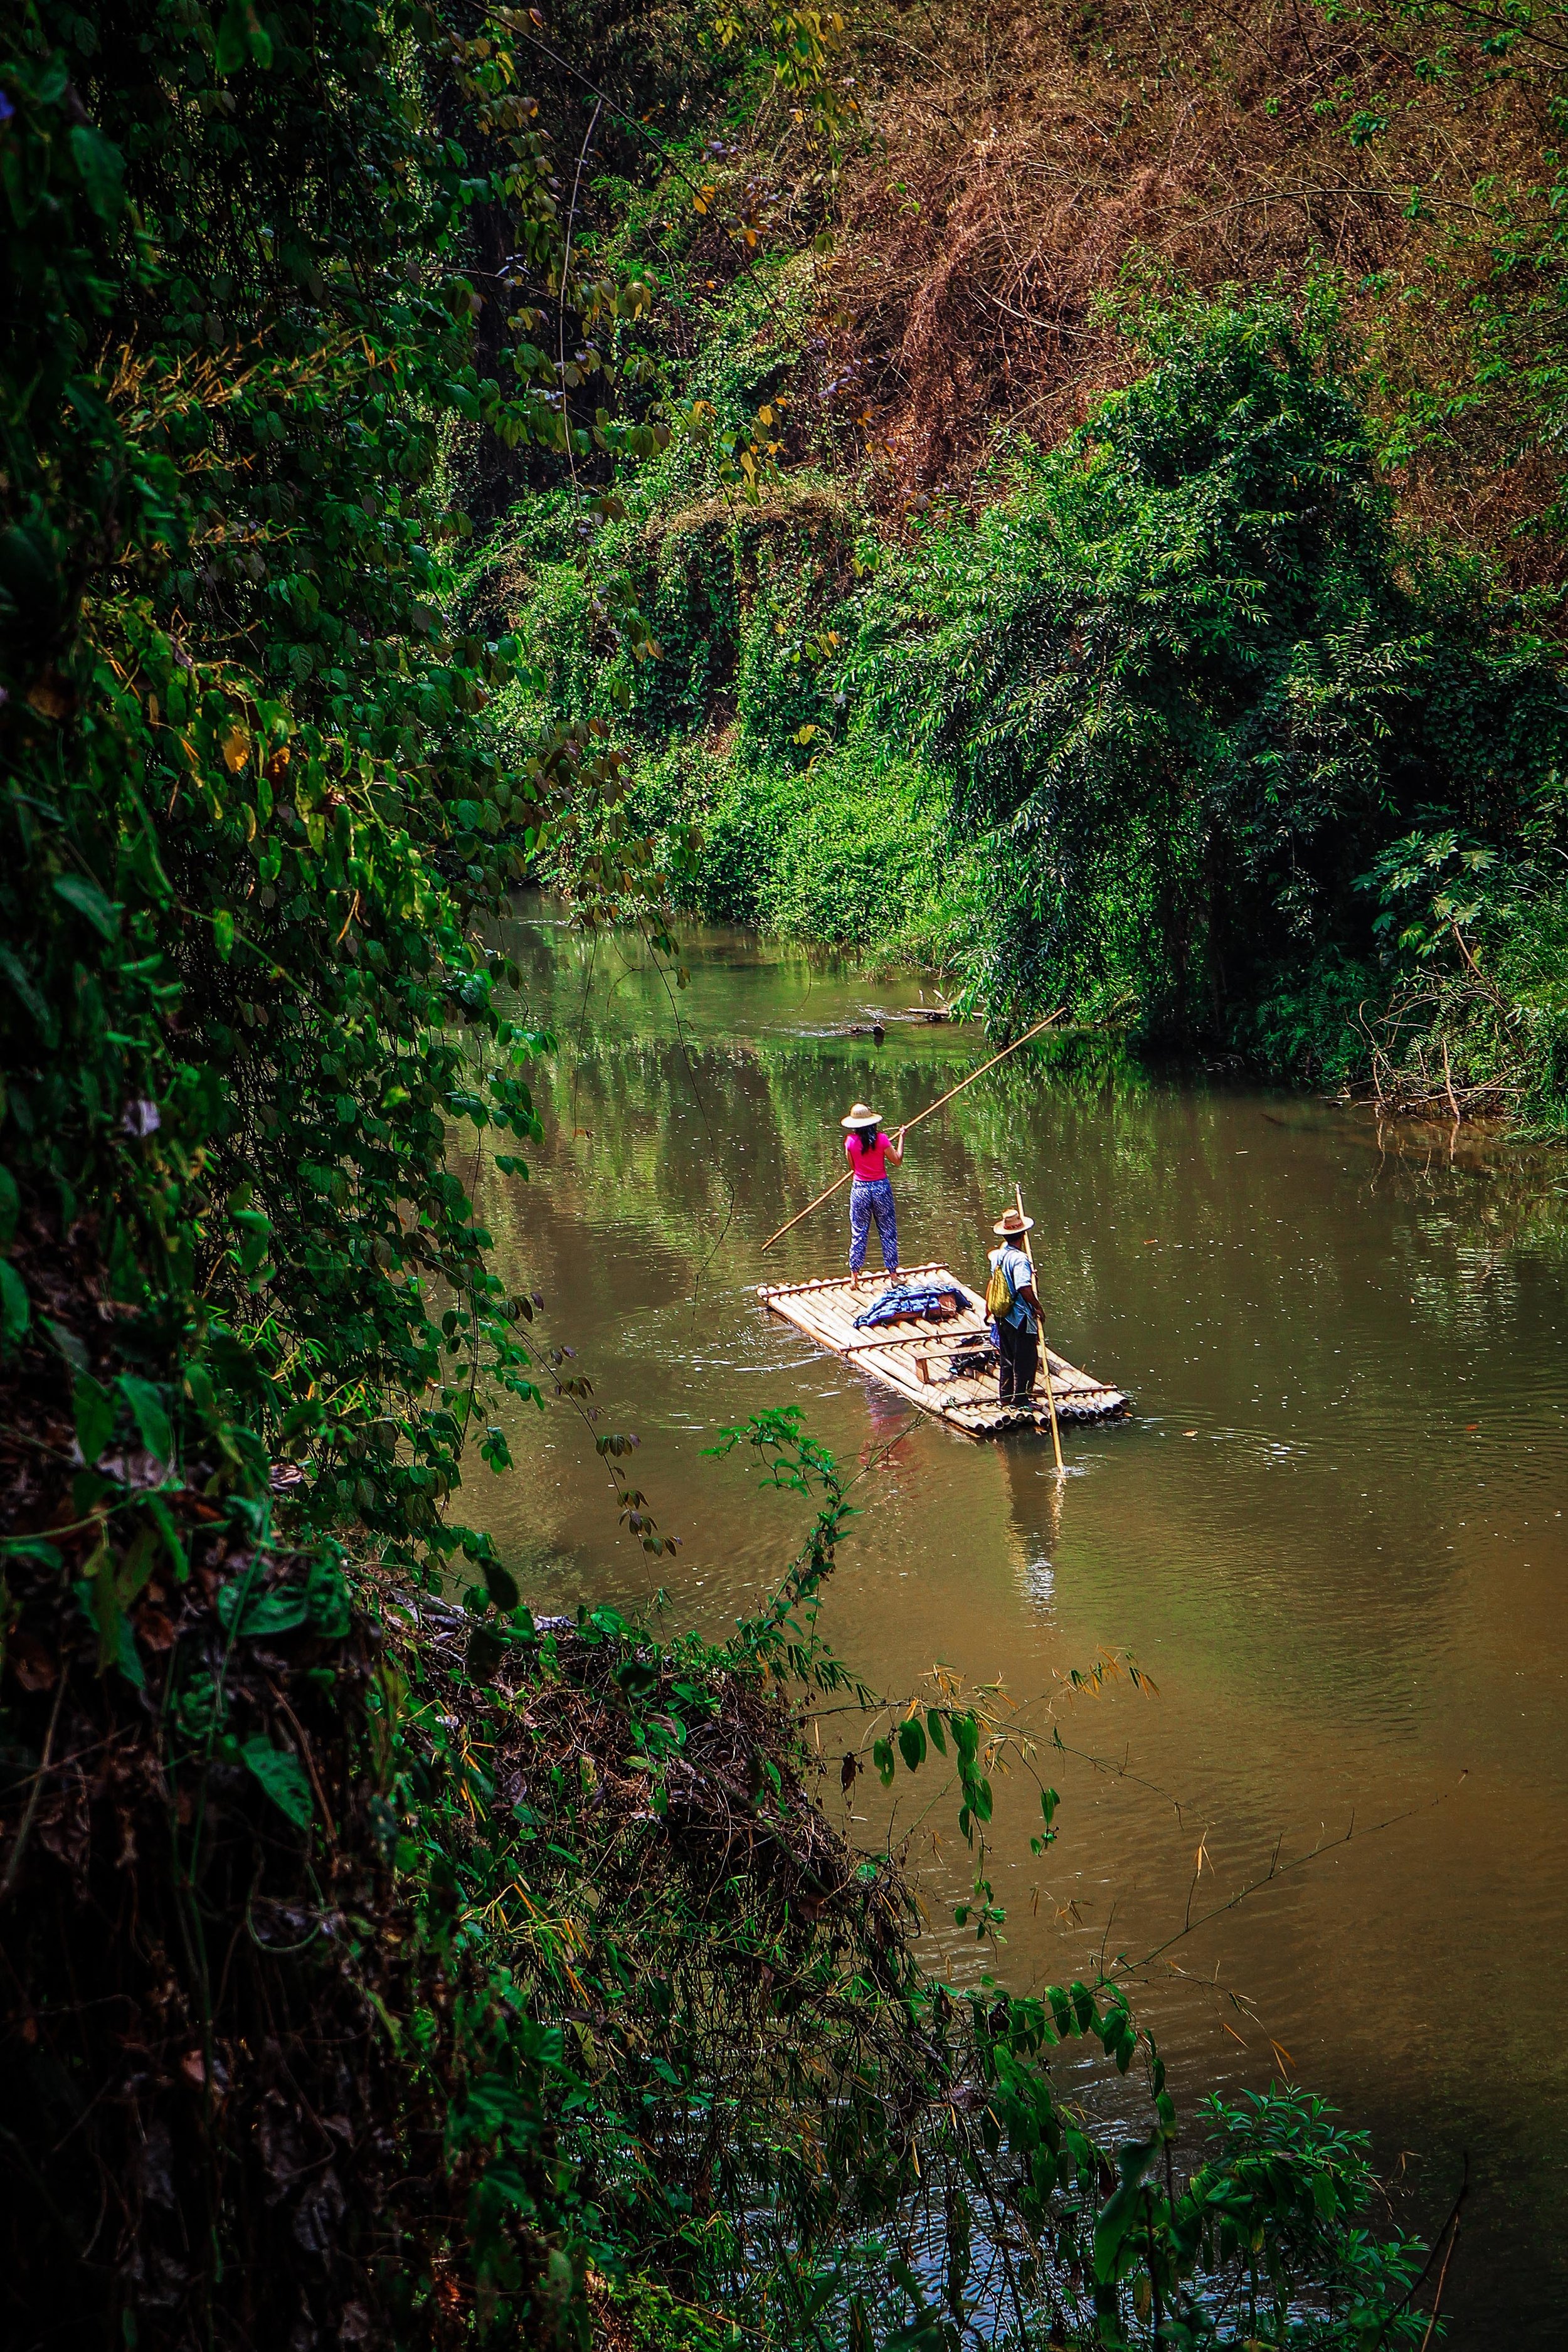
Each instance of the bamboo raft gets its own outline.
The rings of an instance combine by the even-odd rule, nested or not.
[[[816,1344],[844,1358],[917,1407],[975,1439],[1017,1430],[1048,1431],[1051,1423],[1041,1374],[1029,1404],[1003,1406],[998,1400],[995,1352],[989,1339],[984,1298],[939,1264],[900,1268],[900,1279],[953,1290],[963,1303],[952,1316],[911,1318],[879,1329],[857,1330],[854,1318],[879,1296],[874,1281],[856,1286],[844,1276],[800,1284],[761,1286],[757,1296],[768,1309],[787,1320]],[[1067,1423],[1123,1418],[1131,1409],[1125,1395],[1046,1350],[1058,1420]]]

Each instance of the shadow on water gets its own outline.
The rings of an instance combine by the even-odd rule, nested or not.
[[[1280,1862],[1324,1849],[1171,1946],[1147,1971],[1142,2001],[1193,2108],[1204,2088],[1261,2083],[1281,2065],[1368,2124],[1420,2217],[1444,2210],[1468,2149],[1476,2180],[1457,2278],[1457,2342],[1553,2343],[1568,2269],[1568,2063],[1552,2029],[1568,1954],[1568,1748],[1561,1727],[1568,1641],[1568,1360],[1563,1349],[1568,1213],[1562,1158],[1382,1127],[1360,1111],[1142,1067],[1104,1040],[1068,1040],[1004,1067],[913,1137],[898,1191],[905,1259],[942,1257],[973,1278],[1015,1179],[1026,1188],[1052,1342],[1136,1398],[1130,1425],[1068,1434],[1066,1485],[1050,1474],[1048,1442],[973,1445],[930,1423],[758,1308],[755,1285],[832,1270],[846,1244],[837,1202],[763,1256],[761,1242],[840,1168],[839,1115],[858,1096],[896,1124],[984,1056],[977,1031],[925,1025],[916,982],[723,932],[682,941],[693,984],[676,998],[639,942],[582,940],[542,911],[514,929],[531,1013],[556,1028],[561,1052],[540,1079],[547,1134],[530,1183],[484,1171],[479,1205],[514,1278],[544,1293],[549,1338],[574,1349],[610,1426],[639,1433],[638,1478],[681,1552],[652,1565],[619,1531],[588,1433],[563,1412],[519,1420],[511,1475],[467,1495],[540,1608],[607,1598],[639,1606],[662,1580],[676,1620],[720,1630],[773,1581],[797,1537],[799,1504],[756,1496],[739,1462],[704,1459],[716,1430],[763,1404],[799,1403],[816,1434],[867,1475],[824,1622],[838,1647],[882,1689],[908,1689],[935,1662],[1056,1709],[1061,1840],[1040,1860],[1028,1853],[1030,1799],[998,1797],[994,1882],[1010,1912],[1002,1972],[1020,1987],[1081,1972],[1102,1953],[1142,1956]],[[1130,1649],[1160,1692],[1061,1699],[1068,1669]],[[936,1921],[962,1859],[920,1846]],[[950,1927],[931,1939],[949,1970],[974,1969],[975,1948]]]

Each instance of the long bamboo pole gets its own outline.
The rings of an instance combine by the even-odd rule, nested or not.
[[[1059,1429],[1048,1360],[1048,1349],[1043,1326],[1043,1303],[1039,1318],[1039,1352],[1040,1367],[1044,1376],[1052,1432],[1056,1469],[1059,1475],[1065,1472],[1059,1435]],[[1033,1272],[1035,1264],[1027,1229],[1024,1234],[1025,1249]],[[1021,1218],[1024,1214],[1020,1186],[1016,1183],[1016,1202]],[[1038,1298],[1037,1282],[1034,1287]]]
[[[911,1119],[904,1123],[902,1131],[906,1134],[1037,1034],[1063,1018],[1060,1007],[975,1070]],[[764,1252],[853,1179],[852,1168],[761,1244]]]

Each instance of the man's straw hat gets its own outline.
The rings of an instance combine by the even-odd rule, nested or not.
[[[848,1115],[841,1120],[841,1126],[847,1129],[868,1126],[876,1126],[879,1124],[879,1114],[862,1102],[856,1102]]]
[[[1007,1210],[1002,1220],[994,1224],[993,1230],[995,1234],[1008,1238],[1016,1238],[1033,1228],[1035,1222],[1032,1218],[1023,1214],[1015,1207]]]

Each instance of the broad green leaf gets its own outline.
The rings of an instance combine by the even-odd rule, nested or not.
[[[119,149],[91,124],[78,124],[69,132],[69,145],[91,208],[106,225],[111,226],[118,220],[123,203],[123,159]]]
[[[236,0],[230,0],[220,19],[214,61],[216,73],[222,79],[234,73],[245,62],[248,53],[245,7]]]
[[[14,1237],[19,1215],[19,1192],[15,1179],[8,1169],[0,1166],[0,1245],[8,1244]]]
[[[264,72],[270,67],[273,55],[272,43],[251,0],[228,0],[219,25],[215,63],[218,76],[226,78],[235,72],[247,58]]]
[[[488,1559],[484,1564],[484,1579],[489,1598],[501,1612],[509,1614],[518,1607],[521,1597],[517,1584],[510,1573],[497,1562]]]
[[[624,1661],[615,1668],[615,1680],[629,1698],[646,1698],[658,1688],[659,1677],[657,1664],[634,1658]]]
[[[133,1633],[117,1593],[114,1556],[101,1535],[86,1565],[86,1573],[75,1581],[72,1588],[79,1607],[99,1635],[99,1674],[113,1665],[137,1688],[144,1688],[145,1678],[135,1646]]]
[[[120,927],[119,910],[96,885],[80,876],[67,875],[57,877],[53,886],[56,895],[93,925],[106,940],[112,943],[118,935]]]
[[[117,1606],[114,1620],[115,1649],[113,1661],[122,1676],[137,1689],[145,1689],[145,1675],[135,1645],[134,1632],[128,1615]]]
[[[1115,2278],[1121,2247],[1139,2213],[1139,2200],[1135,2193],[1123,2187],[1113,2192],[1097,2217],[1094,2236],[1094,2275],[1098,2284],[1108,2286]]]
[[[19,960],[9,949],[0,946],[0,971],[5,974],[16,994],[31,1014],[47,1041],[53,1043],[58,1033],[58,1024],[49,1005]]]
[[[8,1347],[17,1345],[28,1328],[32,1309],[27,1292],[19,1276],[8,1261],[0,1261],[0,1338]]]
[[[1097,2216],[1094,2242],[1094,2273],[1097,2283],[1107,2285],[1115,2278],[1121,2248],[1141,2210],[1140,2187],[1160,2152],[1160,2139],[1153,2137],[1145,2142],[1123,2143],[1118,2153],[1120,2184]]]
[[[916,1769],[923,1762],[926,1752],[926,1737],[924,1729],[918,1717],[911,1717],[900,1727],[898,1736],[900,1749],[907,1768],[911,1770]]]
[[[152,1494],[143,1497],[144,1505],[159,1531],[166,1552],[179,1581],[185,1581],[189,1574],[189,1563],[172,1511],[161,1496]]]
[[[505,1644],[498,1635],[486,1625],[477,1623],[469,1633],[466,1652],[466,1668],[469,1679],[481,1683],[489,1682],[493,1676],[505,1653]]]
[[[174,1445],[172,1431],[161,1390],[153,1383],[131,1374],[121,1374],[117,1383],[131,1410],[146,1450],[167,1466],[174,1460]]]
[[[58,1570],[61,1565],[63,1557],[58,1547],[42,1538],[26,1536],[0,1539],[0,1558],[29,1561],[47,1569]]]
[[[337,1562],[328,1556],[310,1562],[306,1587],[309,1622],[313,1632],[325,1640],[341,1640],[347,1636],[353,1618],[348,1587]]]
[[[73,1394],[75,1431],[84,1463],[89,1466],[95,1464],[112,1435],[115,1415],[115,1404],[112,1392],[106,1389],[89,1373],[81,1373],[75,1381]]]
[[[308,1826],[313,1811],[310,1782],[298,1760],[260,1735],[246,1741],[241,1749],[242,1759],[271,1801],[295,1826]]]
[[[122,1609],[127,1609],[151,1580],[158,1552],[158,1531],[153,1524],[144,1520],[138,1528],[128,1550],[120,1563],[115,1579],[116,1591]]]
[[[89,1357],[84,1342],[73,1328],[55,1318],[43,1316],[40,1319],[48,1336],[74,1373],[79,1374],[90,1369]]]
[[[253,1581],[247,1598],[244,1577],[219,1591],[216,1606],[218,1616],[226,1633],[235,1632],[238,1638],[256,1638],[291,1630],[305,1622],[310,1611],[310,1598],[306,1589],[291,1586],[271,1591],[260,1590]]]

